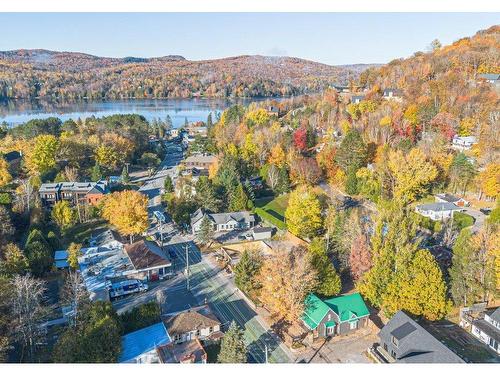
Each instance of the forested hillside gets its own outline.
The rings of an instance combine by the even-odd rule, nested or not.
[[[319,91],[335,83],[347,83],[351,79],[357,79],[361,70],[370,66],[336,67],[296,58],[286,57],[242,56],[213,60],[189,61],[180,56],[169,56],[149,59],[132,57],[122,58],[105,58],[79,53],[44,51],[46,50],[17,50],[13,51],[0,52],[0,98],[32,98],[39,97],[59,99],[104,98],[114,99],[131,98],[190,97],[194,96],[227,97],[284,96]]]

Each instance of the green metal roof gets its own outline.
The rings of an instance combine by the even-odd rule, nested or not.
[[[333,327],[337,326],[336,325],[336,322],[334,321],[328,321],[330,322],[326,322],[325,325],[326,328]]]
[[[305,304],[305,310],[303,315],[301,319],[311,330],[315,329],[331,308],[327,304],[319,299],[315,294],[311,293],[306,297]]]
[[[324,303],[334,311],[339,317],[341,322],[356,320],[362,317],[369,315],[369,311],[364,301],[359,293],[353,293],[355,294],[346,295],[338,297],[331,298],[324,301]]]

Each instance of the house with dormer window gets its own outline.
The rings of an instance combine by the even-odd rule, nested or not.
[[[301,320],[304,325],[313,335],[313,339],[321,338],[325,338],[329,336],[346,335],[361,328],[367,327],[370,313],[361,295],[357,293],[322,300],[311,292],[306,299],[305,304],[305,310]]]

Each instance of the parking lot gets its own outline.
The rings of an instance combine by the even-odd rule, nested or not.
[[[217,241],[223,244],[235,243],[239,242],[248,241],[253,241],[253,232],[252,228],[247,230],[234,230],[225,232],[221,232],[215,233],[214,238]]]
[[[372,346],[375,342],[379,342],[376,333],[376,329],[372,327],[360,330],[347,336],[341,336],[333,337],[328,341],[322,341],[315,343],[298,356],[297,362],[304,363],[372,363],[373,361],[368,358],[366,353],[368,348]]]

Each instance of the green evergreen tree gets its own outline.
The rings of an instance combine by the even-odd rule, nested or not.
[[[130,181],[129,172],[128,174],[128,169],[125,165],[122,170],[121,176],[121,180],[123,184],[128,184]]]
[[[339,276],[327,254],[325,242],[319,238],[315,238],[309,246],[309,252],[311,256],[311,263],[317,272],[318,276],[318,285],[316,291],[319,294],[325,296],[333,296],[338,294],[341,290],[341,281]]]
[[[206,124],[207,130],[210,130],[213,126],[212,113],[208,113],[210,114],[208,115]]]
[[[211,241],[212,241],[214,233],[214,229],[213,224],[210,219],[206,216],[204,216],[201,222],[199,231],[197,234],[197,238],[200,243],[208,246]]]
[[[258,275],[262,266],[263,258],[261,253],[257,250],[245,249],[234,271],[235,277],[235,285],[247,295],[252,295],[255,291],[259,289],[260,285],[257,279],[257,275]]]
[[[347,174],[351,171],[356,172],[360,168],[366,165],[367,161],[368,153],[367,147],[363,140],[360,132],[351,128],[342,141],[335,155],[335,160],[342,170]]]
[[[234,212],[237,211],[243,211],[247,209],[248,205],[248,198],[243,187],[241,183],[239,183],[237,187],[231,191],[230,195],[230,199],[229,210]]]
[[[100,165],[97,161],[91,171],[91,180],[95,182],[101,180],[102,178],[102,173]]]
[[[222,339],[221,345],[221,349],[218,356],[218,363],[247,363],[247,350],[245,342],[244,337],[243,331],[238,327],[233,320],[228,330]]]
[[[347,174],[347,176],[345,184],[345,189],[346,193],[350,195],[354,195],[358,194],[359,191],[358,186],[358,180],[356,175],[356,171],[352,169],[351,168]]]
[[[469,229],[463,229],[456,240],[453,249],[452,265],[449,271],[450,281],[450,291],[453,299],[456,305],[460,305],[467,306],[475,302],[480,293],[481,287],[476,278],[477,273],[480,266],[476,257],[476,250],[472,244],[472,234]]]
[[[165,193],[173,193],[174,191],[174,187],[173,182],[171,177],[167,175],[165,178],[164,183],[164,187]]]
[[[116,363],[119,358],[121,350],[121,327],[119,318],[109,302],[103,302],[99,301],[91,304],[84,313],[83,322],[85,323],[78,327],[68,327],[59,338],[54,347],[53,354],[53,360],[57,363]]]

